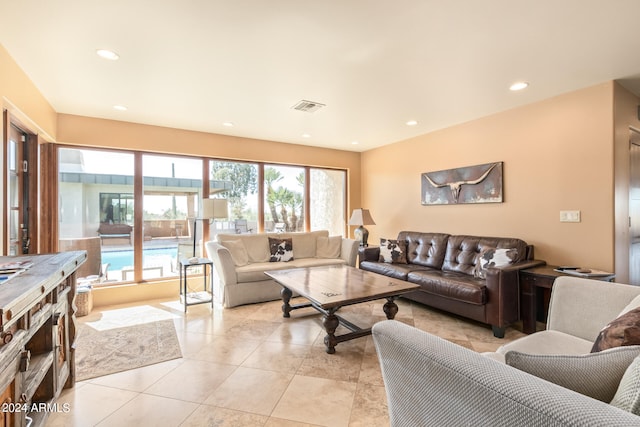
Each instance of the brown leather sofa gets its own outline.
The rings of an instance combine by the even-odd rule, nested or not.
[[[505,327],[519,319],[519,270],[545,264],[545,261],[533,260],[533,246],[517,238],[485,237],[402,231],[397,239],[406,243],[406,263],[388,263],[379,261],[380,247],[359,248],[359,265],[361,269],[412,282],[421,285],[419,290],[404,295],[404,297],[430,306],[491,325],[494,335],[500,338],[504,337]],[[503,267],[486,269],[484,278],[477,277],[477,266],[480,255],[486,248],[515,249],[513,262]]]

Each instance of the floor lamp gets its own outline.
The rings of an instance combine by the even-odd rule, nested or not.
[[[202,200],[202,213],[200,218],[194,218],[193,237],[193,257],[196,257],[197,224],[198,220],[210,220],[228,218],[228,199],[212,198],[206,198]]]

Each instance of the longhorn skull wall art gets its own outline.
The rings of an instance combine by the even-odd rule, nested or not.
[[[445,204],[490,203],[501,203],[503,199],[503,162],[498,162],[479,165],[446,170],[422,173],[422,205]]]

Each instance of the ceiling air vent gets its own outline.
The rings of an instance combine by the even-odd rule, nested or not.
[[[318,110],[323,107],[325,107],[325,104],[320,103],[311,101],[303,100],[293,106],[292,108],[300,111],[312,113]]]

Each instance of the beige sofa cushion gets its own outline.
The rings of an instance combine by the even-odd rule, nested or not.
[[[539,331],[524,338],[513,341],[502,346],[497,350],[498,353],[505,354],[509,351],[517,351],[530,354],[572,354],[576,355],[589,353],[593,344],[592,342],[578,337],[561,332],[552,330],[546,330],[544,331]]]
[[[339,258],[341,254],[342,236],[321,236],[317,238],[317,250],[316,254],[318,258]]]
[[[241,235],[231,234],[217,234],[217,240],[222,244],[229,241],[240,240],[242,241],[247,252],[249,260],[249,263],[264,262],[268,262],[270,257],[270,251],[268,237],[266,234],[245,234]]]
[[[289,262],[276,262],[254,263],[242,266],[236,268],[237,282],[240,283],[270,280],[269,277],[264,274],[267,271],[271,271],[284,269],[321,266],[347,264],[345,260],[337,259],[303,258],[305,259],[295,259]]]
[[[312,258],[316,256],[316,244],[317,236],[312,233],[307,233],[295,234],[293,233],[289,235],[292,239],[292,243],[295,259],[304,258]]]
[[[219,243],[228,249],[232,258],[234,262],[235,266],[241,266],[249,264],[249,257],[246,249],[242,240],[230,240]]]

